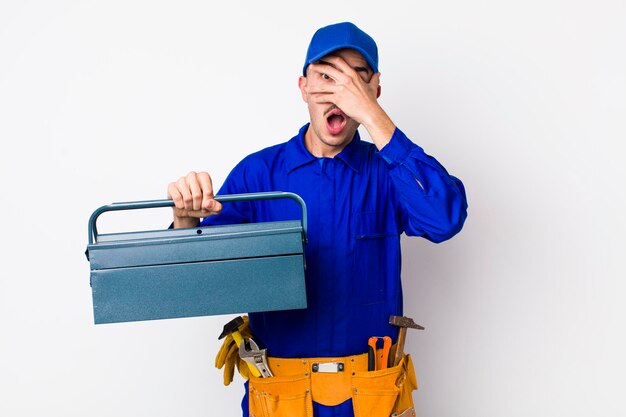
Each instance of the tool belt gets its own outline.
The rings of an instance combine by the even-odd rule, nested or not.
[[[368,354],[335,358],[300,358],[296,359],[267,357],[268,365],[274,377],[265,378],[249,377],[249,411],[251,417],[313,417],[313,401],[326,406],[335,406],[352,398],[355,417],[387,417],[394,416],[411,417],[415,416],[411,392],[418,387],[410,355],[405,355],[398,365],[380,370],[368,371]]]

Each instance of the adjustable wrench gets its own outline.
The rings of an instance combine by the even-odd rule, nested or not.
[[[239,346],[239,355],[241,359],[253,365],[260,373],[263,378],[274,376],[271,372],[267,363],[267,349],[260,349],[256,342],[250,338],[246,338]]]

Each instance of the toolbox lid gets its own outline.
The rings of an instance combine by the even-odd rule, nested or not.
[[[216,226],[209,226],[184,229],[175,229],[105,234],[99,234],[96,242],[88,245],[87,249],[91,270],[102,269],[208,261],[303,254],[302,227],[300,221],[280,221]]]

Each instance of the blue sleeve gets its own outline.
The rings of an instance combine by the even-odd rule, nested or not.
[[[424,152],[422,148],[412,142],[403,132],[396,128],[390,142],[378,152],[388,165],[393,187],[396,193],[404,231],[407,235],[421,236],[433,242],[438,243],[451,238],[462,229],[467,213],[467,202],[464,186],[460,180],[448,174],[444,167],[436,160]]]

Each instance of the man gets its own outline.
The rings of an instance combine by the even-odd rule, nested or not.
[[[232,194],[268,191],[289,191],[299,195],[306,201],[308,212],[308,243],[305,248],[308,309],[249,314],[250,331],[267,347],[269,356],[282,358],[331,358],[358,359],[367,349],[368,337],[390,335],[395,340],[398,330],[388,324],[390,315],[402,315],[400,234],[405,233],[441,243],[460,231],[465,220],[467,204],[463,184],[401,132],[377,102],[381,93],[377,46],[371,37],[351,23],[345,22],[321,28],[314,35],[309,46],[299,86],[303,100],[307,103],[310,119],[290,141],[251,154],[234,167],[218,194]],[[299,219],[299,206],[287,200],[259,201],[221,204],[213,199],[213,189],[209,173],[191,173],[168,185],[168,198],[175,200],[174,227]],[[351,416],[368,415],[350,394],[329,400],[314,389],[312,395],[314,416]],[[257,417],[274,404],[257,404],[252,397],[249,404]],[[367,130],[374,144],[361,141],[357,129],[360,124]],[[245,397],[242,406],[247,416],[249,400]],[[259,397],[262,390],[251,386],[249,390]],[[301,415],[289,410],[286,415]]]

